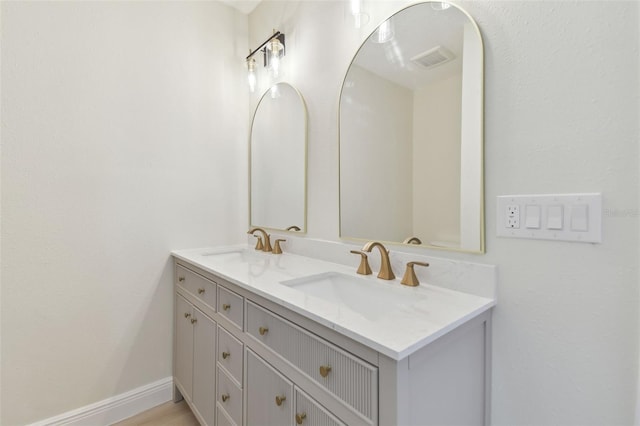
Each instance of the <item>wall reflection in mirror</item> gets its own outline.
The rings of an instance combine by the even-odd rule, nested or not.
[[[251,128],[250,147],[250,225],[295,232],[306,232],[306,159],[307,129],[306,106],[300,93],[292,86],[286,83],[278,83],[269,89],[261,98],[256,108]]]
[[[345,77],[340,98],[340,237],[421,245],[475,252],[484,252],[483,183],[483,50],[480,32],[468,14],[455,6],[440,2],[426,2],[407,7],[384,22],[368,37],[356,54]]]

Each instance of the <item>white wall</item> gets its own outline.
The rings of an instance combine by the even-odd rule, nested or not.
[[[2,425],[12,425],[32,422],[89,404],[171,375],[172,303],[172,271],[169,250],[242,241],[247,221],[246,173],[248,114],[243,58],[246,54],[247,17],[218,2],[2,2],[2,235],[2,355]]]
[[[494,317],[492,422],[497,425],[595,425],[630,424],[633,420],[638,364],[638,146],[639,41],[638,2],[505,2],[471,1],[462,3],[478,22],[485,41],[485,153],[487,254],[482,256],[445,253],[454,258],[497,264],[500,268],[499,299]],[[337,106],[340,85],[353,54],[369,30],[405,2],[365,2],[364,8],[372,18],[360,33],[349,26],[346,3],[305,1],[292,3],[275,1],[261,3],[249,18],[251,44],[256,46],[275,28],[287,33],[286,79],[300,89],[309,107],[309,236],[338,240]],[[604,243],[595,245],[495,238],[495,196],[514,193],[576,192],[601,190],[604,195]]]

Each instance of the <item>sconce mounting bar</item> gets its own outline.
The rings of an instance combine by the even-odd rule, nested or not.
[[[279,31],[276,31],[268,38],[257,48],[250,53],[246,58],[246,60],[250,59],[253,55],[265,47],[269,42],[275,38],[278,38],[283,44],[284,46],[284,34]]]

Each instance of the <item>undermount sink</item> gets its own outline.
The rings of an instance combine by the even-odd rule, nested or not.
[[[375,320],[391,309],[396,310],[404,306],[410,306],[425,300],[425,296],[417,294],[414,289],[402,286],[397,282],[386,282],[375,279],[365,279],[334,272],[329,272],[285,281],[280,283],[319,299],[344,306],[348,309],[363,316],[368,319]]]
[[[256,255],[253,251],[241,248],[232,250],[220,252],[203,253],[202,256],[209,258],[216,261],[227,262],[247,262],[252,259],[256,259]]]

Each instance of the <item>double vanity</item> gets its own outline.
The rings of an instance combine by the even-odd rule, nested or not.
[[[414,287],[400,285],[400,279],[387,280],[356,274],[357,259],[349,256],[352,266],[286,252],[282,254],[266,253],[245,245],[173,252],[175,271],[175,326],[174,379],[177,401],[183,396],[201,423],[209,425],[375,425],[488,424],[490,345],[490,315],[496,299],[424,283]],[[470,266],[440,259],[429,259],[436,269],[456,275]]]

